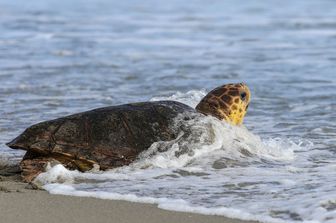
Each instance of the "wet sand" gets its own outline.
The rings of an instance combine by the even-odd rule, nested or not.
[[[56,195],[52,195],[45,191],[35,189],[31,186],[25,183],[21,182],[20,176],[15,171],[9,171],[0,170],[0,210],[1,222],[14,222],[19,223],[23,222],[46,223],[69,223],[67,222],[78,223],[93,222],[98,223],[102,222],[131,223],[157,223],[155,222],[166,223],[178,222],[185,223],[239,223],[251,223],[253,222],[230,219],[220,216],[211,216],[196,214],[168,211],[160,209],[153,205],[129,202],[79,197]]]

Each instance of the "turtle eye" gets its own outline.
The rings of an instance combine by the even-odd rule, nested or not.
[[[242,92],[240,95],[242,101],[245,101],[246,97],[247,93],[246,95],[246,92]]]

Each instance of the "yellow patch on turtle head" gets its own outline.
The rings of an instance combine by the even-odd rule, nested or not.
[[[243,83],[236,84],[227,84],[216,88],[208,93],[201,101],[196,107],[197,111],[206,115],[211,115],[221,120],[225,120],[231,124],[235,125],[239,125],[242,123],[248,108],[250,102],[251,94],[249,88]]]

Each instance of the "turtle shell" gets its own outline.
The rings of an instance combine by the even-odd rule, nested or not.
[[[150,147],[154,142],[161,141],[167,141],[176,138],[178,133],[171,126],[174,122],[174,118],[180,114],[185,112],[192,113],[196,112],[193,108],[181,103],[173,101],[160,101],[156,102],[145,102],[121,105],[101,108],[56,119],[39,123],[28,128],[20,135],[8,144],[9,148],[20,149],[28,151],[23,160],[27,160],[33,157],[52,157],[63,163],[67,160],[70,162],[75,161],[82,161],[88,163],[97,163],[102,170],[129,164],[135,160],[138,154]]]

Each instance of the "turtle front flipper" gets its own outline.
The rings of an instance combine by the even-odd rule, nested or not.
[[[99,170],[99,166],[96,162],[79,158],[75,158],[66,154],[48,154],[48,156],[42,155],[38,153],[31,151],[27,151],[27,152],[20,163],[21,174],[23,181],[28,182],[32,182],[40,173],[45,172],[49,162],[51,165],[49,166],[54,166],[58,164],[62,165],[68,169],[73,170],[77,169],[83,172],[95,169]]]
[[[20,163],[21,172],[21,176],[24,182],[31,183],[40,173],[44,172],[48,163],[61,163],[52,157],[48,157],[38,156],[40,155],[31,151],[28,151],[25,155],[23,159]]]

